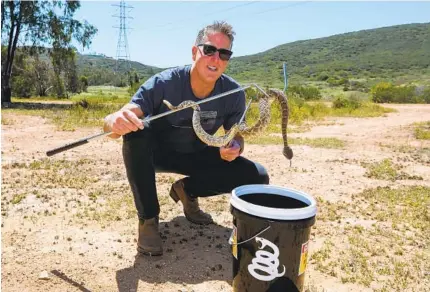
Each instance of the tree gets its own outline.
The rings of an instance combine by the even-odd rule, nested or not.
[[[75,56],[73,55],[68,61],[66,69],[67,85],[67,90],[73,93],[79,93],[80,91],[80,87],[79,80],[77,72],[77,66],[75,60]]]
[[[27,98],[31,96],[35,91],[34,81],[32,77],[31,70],[31,65],[30,58],[25,54],[21,52],[17,52],[15,55],[15,61],[13,67],[13,73],[11,77],[11,82],[14,96]]]
[[[36,92],[38,96],[46,96],[47,94],[48,89],[50,88],[49,83],[49,74],[50,68],[48,63],[44,61],[40,60],[38,55],[36,55],[33,62],[32,72],[34,77]]]
[[[88,84],[88,78],[85,76],[81,76],[80,79],[80,84],[82,91],[87,92]]]
[[[51,62],[52,60],[53,69],[55,77],[55,81],[54,88],[56,89],[57,97],[61,98],[67,96],[67,92],[77,93],[79,89],[79,84],[77,72],[76,59],[76,53],[73,48],[68,48],[54,47],[50,52]],[[61,77],[64,75],[64,78]]]
[[[40,48],[39,45],[44,45],[52,46],[52,50],[68,49],[72,48],[71,42],[73,38],[84,47],[88,47],[97,30],[96,28],[85,21],[81,23],[73,18],[74,14],[80,6],[80,1],[29,1],[17,0],[13,1],[1,1],[1,8],[2,16],[1,20],[2,40],[5,40],[5,44],[7,48],[7,52],[5,60],[2,64],[1,81],[1,102],[11,102],[11,83],[12,67],[18,42],[19,41],[26,44],[32,44],[25,48],[34,52]]]

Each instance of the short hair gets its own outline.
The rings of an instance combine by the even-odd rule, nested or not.
[[[235,33],[231,25],[224,21],[216,21],[212,24],[207,26],[200,30],[197,36],[195,45],[201,44],[206,37],[211,33],[215,33],[217,32],[222,33],[228,37],[230,41],[230,48],[232,48]]]

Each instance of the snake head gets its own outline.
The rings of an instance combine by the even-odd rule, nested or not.
[[[285,146],[283,150],[283,154],[287,159],[291,160],[293,157],[293,151],[289,146]]]
[[[176,108],[168,101],[163,99],[163,103],[171,110],[173,110]]]

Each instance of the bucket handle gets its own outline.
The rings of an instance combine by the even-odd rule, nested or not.
[[[269,224],[267,227],[260,231],[256,234],[250,238],[246,240],[236,243],[233,242],[233,231],[228,241],[230,245],[239,245],[247,242],[251,240],[260,235],[269,229],[270,229],[271,226]]]

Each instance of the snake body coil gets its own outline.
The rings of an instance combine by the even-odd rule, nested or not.
[[[200,109],[199,105],[192,101],[187,100],[176,106],[174,106],[164,99],[163,101],[170,110],[179,110],[186,107],[193,107],[193,112],[192,123],[194,131],[200,140],[208,145],[212,146],[221,147],[227,145],[234,137],[239,132],[243,137],[256,135],[263,131],[270,122],[270,105],[269,98],[265,95],[259,96],[259,118],[253,126],[249,127],[243,122],[233,125],[231,129],[223,136],[218,137],[208,134],[201,125],[200,114]],[[267,93],[272,96],[280,103],[282,115],[281,122],[283,142],[284,146],[283,150],[283,154],[287,159],[291,160],[293,156],[293,150],[289,147],[287,139],[287,130],[289,115],[289,111],[288,100],[283,91],[276,89],[269,89]]]

